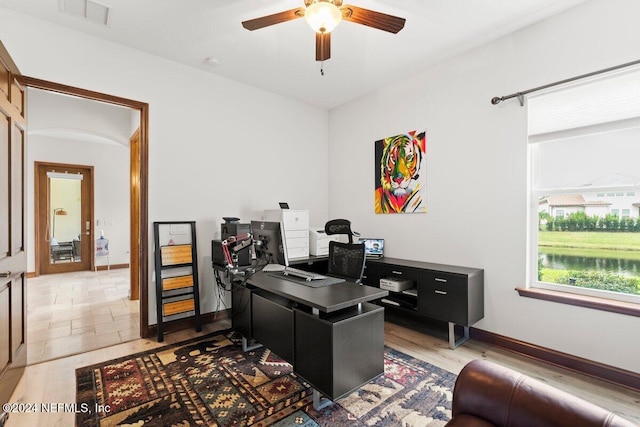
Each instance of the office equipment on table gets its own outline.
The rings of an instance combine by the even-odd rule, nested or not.
[[[284,265],[280,264],[276,264],[270,263],[271,264],[266,264],[261,270],[261,271],[268,272],[280,272],[284,271],[285,268],[288,268]]]
[[[296,285],[317,288],[326,287],[345,282],[345,279],[336,277],[325,276],[314,273],[300,271],[300,275],[286,274],[285,270],[280,271],[275,271],[266,273],[271,276],[279,279],[283,279],[291,282]]]
[[[359,243],[363,243],[365,246],[365,254],[367,258],[380,258],[384,256],[384,239],[380,238],[359,238]]]
[[[327,276],[316,273],[311,272],[288,266],[283,269],[283,275],[289,275],[301,278],[307,281],[326,279]]]
[[[257,341],[293,365],[294,372],[313,386],[313,405],[317,410],[327,403],[322,396],[335,400],[360,387],[384,372],[384,308],[369,302],[385,297],[389,292],[378,288],[360,285],[346,281],[327,287],[316,288],[299,285],[283,278],[275,277],[270,273],[258,272],[247,279],[246,286],[237,288],[232,295],[232,327],[243,336],[243,349],[247,342]]]
[[[411,280],[392,277],[387,277],[383,278],[380,278],[380,288],[391,291],[396,292],[401,292],[409,289],[414,286]]]
[[[187,221],[183,222],[154,222],[155,271],[156,289],[157,329],[157,342],[163,342],[164,326],[165,321],[184,317],[188,313],[193,313],[195,331],[201,331],[198,272],[195,221]]]
[[[309,255],[319,256],[328,255],[329,251],[329,241],[339,241],[339,235],[327,235],[323,227],[310,227],[309,232]]]
[[[389,291],[389,295],[379,302],[384,306],[393,309],[393,313],[412,320],[424,321],[432,319],[448,323],[448,337],[450,349],[454,349],[469,338],[469,327],[484,317],[484,269],[439,264],[385,257],[380,259],[367,259],[367,273],[362,283],[371,286],[378,286]],[[456,337],[456,325],[463,327],[463,336]],[[397,290],[391,289],[391,283],[404,283]],[[410,288],[404,290],[407,280],[411,284]]]
[[[360,236],[357,232],[352,231],[350,221],[345,219],[335,219],[325,223],[325,234],[332,235],[342,234],[348,236],[348,243],[333,241],[329,242],[329,254],[327,275],[337,277],[341,277],[359,283],[361,282],[365,266],[365,245],[362,243],[353,243],[353,236]]]
[[[224,223],[221,224],[221,241],[229,240],[228,249],[234,255],[236,267],[241,266],[247,266],[251,264],[251,256],[250,245],[246,244],[245,236],[250,236],[251,232],[251,223],[240,223],[240,219],[235,217],[223,217]]]
[[[283,228],[283,234],[285,241],[285,253],[288,260],[298,258],[309,256],[309,210],[282,209],[265,210],[262,218],[266,221],[276,221],[281,223]]]
[[[212,263],[214,266],[226,267],[226,259],[222,243],[222,240],[218,239],[213,239],[211,242],[211,253]]]
[[[288,265],[288,260],[286,255],[283,231],[280,222],[270,221],[251,221],[251,227],[257,259],[263,259],[268,264],[275,264]]]

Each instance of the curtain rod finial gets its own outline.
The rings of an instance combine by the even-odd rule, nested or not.
[[[494,105],[496,105],[500,103],[504,99],[501,97],[495,97],[491,99],[491,103]]]

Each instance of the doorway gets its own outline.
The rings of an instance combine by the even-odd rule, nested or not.
[[[93,226],[93,166],[88,166],[53,163],[35,162],[34,202],[35,212],[34,220],[35,240],[35,261],[39,268],[40,274],[51,274],[92,269]]]
[[[39,79],[21,75],[21,81],[25,87],[38,89],[126,107],[130,108],[139,114],[139,130],[136,143],[130,145],[130,260],[130,297],[134,298],[139,295],[140,305],[139,324],[141,337],[147,337],[151,335],[148,322],[148,270],[149,266],[148,243],[148,131],[149,105],[145,103]]]

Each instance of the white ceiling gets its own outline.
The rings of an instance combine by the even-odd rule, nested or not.
[[[108,26],[100,25],[79,17],[61,12],[61,4],[68,0],[0,0],[0,6],[18,11],[178,62],[327,109],[333,108],[389,83],[415,73],[445,59],[541,20],[587,0],[344,0],[348,4],[406,18],[406,26],[397,35],[344,21],[332,32],[332,58],[323,63],[324,77],[320,72],[320,63],[315,61],[315,36],[303,18],[254,31],[245,30],[241,25],[242,21],[303,6],[304,0],[96,0],[110,8]],[[214,58],[219,64],[214,66],[206,63],[206,58]]]

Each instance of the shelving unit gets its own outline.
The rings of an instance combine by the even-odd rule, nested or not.
[[[154,222],[155,264],[156,292],[157,322],[157,342],[163,342],[164,324],[167,320],[175,320],[180,314],[192,313],[196,332],[201,330],[198,275],[195,221],[185,221],[183,222]]]

